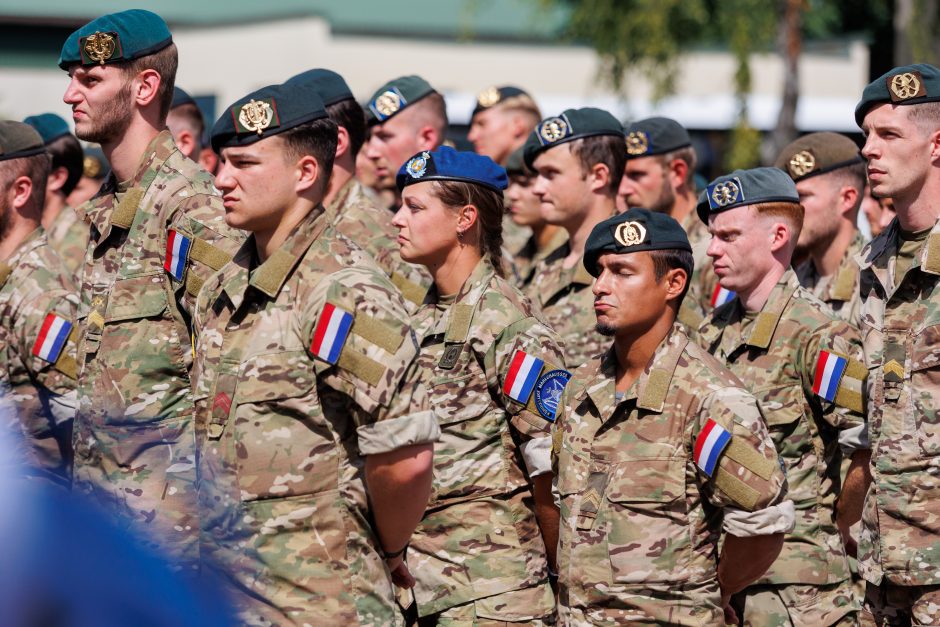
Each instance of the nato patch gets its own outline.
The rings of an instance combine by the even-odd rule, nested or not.
[[[550,422],[554,422],[563,392],[572,375],[567,371],[556,368],[541,375],[535,385],[534,398],[536,408],[541,416]]]

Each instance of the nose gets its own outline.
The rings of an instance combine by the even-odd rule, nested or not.
[[[76,79],[72,77],[66,90],[63,96],[63,101],[67,104],[73,105],[80,101],[76,84]]]
[[[713,236],[710,241],[708,247],[706,251],[707,256],[711,257],[716,259],[722,255],[720,240],[717,237]]]
[[[545,179],[541,176],[537,176],[533,185],[532,192],[536,196],[541,200],[545,193]]]
[[[375,160],[381,156],[379,152],[377,146],[378,141],[374,134],[369,138],[369,139],[365,146],[365,156],[371,160]]]
[[[395,213],[392,220],[392,225],[399,229],[403,228],[405,226],[404,221],[404,217],[403,213],[406,209],[403,203]]]
[[[870,160],[874,154],[875,150],[875,134],[870,132],[865,138],[865,142],[860,152],[863,158],[867,160]]]
[[[224,192],[232,190],[235,186],[228,161],[224,161],[220,163],[214,184],[219,190]]]
[[[595,297],[610,293],[609,282],[609,277],[610,273],[605,269],[603,269],[595,280],[592,286],[592,292]]]

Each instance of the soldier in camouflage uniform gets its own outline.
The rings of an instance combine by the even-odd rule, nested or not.
[[[223,571],[246,625],[389,625],[401,623],[389,572],[404,586],[413,583],[401,556],[430,496],[433,443],[441,433],[417,383],[417,342],[401,295],[377,265],[352,241],[330,229],[321,203],[330,174],[337,132],[315,90],[300,82],[264,88],[241,98],[220,117],[212,130],[212,145],[225,158],[215,181],[224,195],[228,222],[252,233],[230,264],[206,283],[198,302],[194,325],[198,344],[195,370],[200,468],[199,498],[203,556]]]
[[[615,213],[615,196],[624,170],[625,156],[622,125],[609,113],[595,108],[567,109],[560,115],[544,119],[530,135],[524,147],[524,163],[538,175],[532,190],[541,201],[542,214],[547,223],[561,226],[569,234],[568,242],[540,261],[534,271],[535,277],[525,294],[541,309],[547,324],[557,332],[565,350],[565,363],[573,369],[603,352],[609,342],[594,330],[593,297],[590,288],[594,278],[584,269],[582,259],[585,241],[595,225]]]
[[[331,120],[338,125],[339,139],[331,177],[324,201],[327,222],[338,232],[347,237],[372,256],[399,289],[412,312],[421,303],[431,284],[430,276],[423,267],[403,262],[398,252],[397,231],[391,224],[392,214],[386,209],[379,206],[376,196],[355,178],[356,158],[366,137],[366,126],[362,108],[355,99],[345,80],[337,73],[324,69],[313,69],[291,78],[288,83],[308,83],[321,96]]]
[[[738,293],[735,299],[717,308],[699,328],[699,341],[743,381],[745,386],[756,396],[781,459],[786,463],[790,497],[797,510],[795,531],[787,535],[782,552],[767,574],[735,600],[744,607],[744,623],[752,625],[855,625],[858,603],[853,594],[843,538],[854,521],[845,512],[857,512],[865,494],[860,490],[840,490],[840,467],[843,453],[866,460],[868,453],[864,429],[862,395],[865,376],[858,330],[837,318],[824,304],[800,287],[790,264],[804,214],[793,181],[778,168],[756,168],[720,177],[709,185],[697,209],[701,220],[708,221],[713,237],[708,251],[722,286]]]
[[[477,624],[488,621],[537,625],[553,620],[554,600],[548,577],[557,543],[558,513],[551,494],[550,429],[558,399],[569,377],[555,334],[536,316],[528,300],[504,278],[500,255],[505,171],[487,157],[443,147],[437,151],[419,153],[405,164],[397,177],[404,203],[393,222],[400,229],[403,258],[428,266],[436,281],[414,321],[421,339],[419,366],[443,435],[435,449],[434,488],[428,510],[417,529],[409,549],[409,564],[415,571],[416,614],[420,625]]]
[[[891,198],[898,213],[893,222],[856,257],[860,265],[860,322],[869,377],[869,433],[874,453],[870,468],[873,481],[866,500],[858,554],[861,573],[868,583],[862,622],[867,625],[940,625],[940,483],[936,480],[940,458],[940,414],[937,403],[940,362],[940,204],[940,174],[937,170],[936,139],[940,124],[940,69],[927,64],[895,68],[866,87],[855,116],[867,139],[861,153],[868,162],[869,179],[874,197]]]
[[[81,220],[73,207],[67,205],[67,198],[75,188],[83,174],[83,150],[76,137],[72,135],[65,120],[51,112],[28,117],[23,121],[36,129],[42,138],[47,151],[52,158],[51,169],[46,187],[42,224],[46,232],[49,244],[57,253],[71,273],[76,276],[83,263],[89,235],[88,225]]]
[[[858,266],[854,259],[864,245],[864,238],[855,226],[866,183],[865,166],[855,143],[847,137],[836,133],[825,132],[806,135],[786,146],[778,157],[775,166],[787,172],[794,181],[805,211],[803,225],[794,255],[797,278],[802,286],[829,306],[841,319],[851,322],[858,318]]]
[[[91,493],[126,514],[151,539],[187,567],[195,566],[198,524],[195,518],[195,450],[192,391],[189,372],[193,361],[190,320],[194,300],[204,280],[227,261],[243,237],[225,224],[222,205],[209,175],[179,152],[163,122],[171,100],[177,57],[170,32],[161,17],[139,9],[100,17],[72,33],[63,46],[59,64],[72,78],[63,100],[72,106],[78,138],[100,142],[113,168],[100,193],[80,209],[91,229],[89,247],[81,277],[78,352],[78,406],[74,432],[76,489]],[[131,84],[146,83],[146,97],[130,98]]]
[[[781,549],[783,533],[793,528],[793,503],[785,499],[785,476],[755,401],[738,379],[692,341],[676,318],[692,267],[692,249],[681,226],[667,214],[633,208],[596,226],[586,245],[585,266],[598,277],[593,289],[598,328],[614,339],[607,354],[582,366],[575,373],[555,425],[553,454],[562,509],[561,540],[559,550],[560,617],[566,625],[709,625],[721,624],[728,597],[761,575]],[[722,531],[724,543],[720,559],[717,554]]]
[[[78,301],[77,292],[70,273],[48,243],[41,222],[45,185],[49,174],[51,159],[45,152],[41,136],[26,124],[0,120],[0,395],[12,399],[26,451],[26,458],[40,475],[64,486],[69,485],[72,422],[75,408],[75,355],[72,328]]]

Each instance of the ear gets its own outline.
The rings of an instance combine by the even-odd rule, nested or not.
[[[200,152],[198,159],[199,164],[209,173],[213,174],[217,171],[219,163],[219,157],[211,148],[205,147]]]
[[[666,290],[666,301],[677,299],[683,292],[688,281],[688,276],[684,270],[680,268],[673,268],[664,275],[663,280]]]
[[[940,130],[936,130],[930,137],[931,149],[931,158],[934,163],[940,162]]]
[[[65,167],[59,166],[51,171],[48,177],[46,187],[47,193],[52,192],[60,192],[67,181],[69,176],[68,171]]]
[[[152,69],[145,69],[138,74],[133,80],[133,91],[132,91],[134,102],[141,108],[148,106],[156,100],[159,89],[162,82],[162,77],[158,72]]]
[[[415,152],[424,151],[430,151],[435,149],[440,143],[442,139],[436,129],[428,125],[424,125],[418,130],[417,139],[418,148]]]
[[[195,148],[195,136],[190,130],[184,129],[179,132],[175,138],[175,142],[180,150],[184,155],[191,156]]]
[[[590,188],[592,192],[601,192],[605,190],[609,184],[610,180],[610,172],[608,166],[603,163],[597,163],[592,166],[588,174],[588,178],[590,183]]]
[[[520,114],[518,112],[511,114],[511,132],[514,140],[518,140],[527,137],[532,129],[527,126],[526,116]]]
[[[783,220],[773,221],[771,226],[770,237],[770,251],[775,252],[783,248],[791,241],[792,235],[792,228],[789,223]]]
[[[12,194],[12,205],[14,209],[21,209],[28,203],[33,191],[33,187],[31,179],[26,176],[21,176],[16,178],[10,186],[10,190]],[[38,202],[40,209],[43,205],[43,201]]]
[[[671,186],[675,189],[681,187],[684,183],[689,173],[689,168],[687,163],[681,159],[673,159],[668,165],[668,170],[667,174],[669,178]]]
[[[474,228],[478,221],[478,211],[475,205],[469,204],[461,208],[458,215],[457,224],[458,232],[466,232]]]
[[[311,155],[304,155],[296,162],[295,167],[297,178],[295,190],[298,194],[318,189],[325,189],[325,182],[321,178],[325,174],[322,170],[316,158]]]
[[[350,150],[350,141],[349,134],[346,128],[342,126],[338,126],[337,131],[337,147],[335,153],[336,161]]]
[[[844,186],[839,191],[838,197],[840,206],[840,214],[844,217],[855,208],[859,197],[859,192],[856,188],[849,186]]]

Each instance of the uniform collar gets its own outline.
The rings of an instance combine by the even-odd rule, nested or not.
[[[899,249],[900,227],[896,216],[884,231],[871,241],[855,258],[861,270],[870,270],[881,284],[887,293],[889,283],[889,260],[897,255]],[[940,219],[931,230],[924,245],[919,258],[915,259],[908,272],[917,269],[929,274],[940,275]],[[896,277],[894,282],[895,286],[900,285],[900,277]]]
[[[822,301],[837,301],[846,302],[852,299],[859,272],[859,267],[856,260],[857,256],[865,246],[865,240],[861,233],[856,231],[836,271],[827,284],[821,297]],[[794,269],[803,285],[810,283],[816,285],[822,279],[812,259],[808,259],[800,266]]]
[[[325,206],[325,213],[326,219],[329,224],[336,224],[339,219],[343,209],[348,205],[351,197],[358,194],[356,192],[361,192],[361,188],[355,177],[351,177],[339,190],[331,202]]]
[[[799,287],[799,283],[793,270],[789,267],[775,285],[767,301],[759,312],[744,341],[749,346],[764,349],[768,348],[784,310],[796,291]]]
[[[550,301],[555,295],[573,286],[592,286],[594,279],[583,265],[583,256],[573,268],[563,268],[563,260],[571,252],[570,241],[567,241],[546,257],[545,262],[549,267],[549,271],[552,276],[544,285],[538,296],[541,304],[543,305]]]
[[[488,255],[484,255],[461,287],[456,296],[454,303],[446,311],[443,323],[445,330],[445,343],[463,343],[467,341],[474,314],[483,295],[496,274]],[[437,296],[436,286],[432,286],[424,302],[433,302]]]

